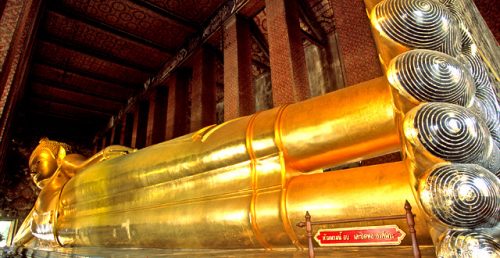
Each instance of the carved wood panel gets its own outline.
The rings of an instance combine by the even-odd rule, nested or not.
[[[104,77],[117,82],[140,84],[146,80],[147,74],[118,64],[109,62],[92,56],[68,49],[66,49],[52,43],[44,42],[38,42],[38,49],[37,58],[51,64],[57,64],[73,69],[81,70]]]
[[[333,9],[331,5],[329,0],[308,0],[308,3],[315,16],[316,20],[327,34],[332,33],[335,29],[335,25]]]
[[[170,19],[152,11],[135,4],[130,1],[124,0],[63,0],[66,7],[97,20],[154,42],[167,48],[176,48],[183,43],[188,35],[194,32],[192,28],[181,25]]]
[[[268,40],[268,36],[267,23],[267,19],[266,10],[264,9],[256,15],[253,19],[256,24],[261,32],[264,36],[267,42]]]
[[[98,95],[99,96],[115,100],[125,102],[134,92],[132,89],[123,87],[122,86],[94,79],[48,66],[40,64],[35,64],[32,69],[32,78],[36,81],[43,81],[48,82],[79,92]]]
[[[116,113],[122,107],[121,103],[109,100],[96,96],[75,92],[70,90],[64,89],[43,83],[36,82],[31,84],[31,94],[45,99],[52,100],[58,102],[81,107],[87,108],[112,114]]]
[[[166,53],[151,47],[140,44],[111,33],[88,25],[73,19],[66,17],[54,12],[48,12],[43,26],[48,35],[83,47],[112,55],[120,59],[123,59],[136,64],[153,69],[159,69],[164,61],[171,56]]]
[[[219,0],[171,0],[167,1],[161,0],[147,0],[162,8],[170,11],[189,20],[199,23],[203,22],[225,1]]]

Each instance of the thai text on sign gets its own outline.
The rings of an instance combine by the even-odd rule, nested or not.
[[[320,246],[358,246],[381,245],[400,245],[406,234],[396,225],[385,225],[381,226],[360,227],[352,228],[321,229],[320,228],[314,238]]]

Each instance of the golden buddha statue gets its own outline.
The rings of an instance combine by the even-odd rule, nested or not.
[[[407,199],[414,208],[417,237],[421,245],[431,244],[431,237],[447,231],[447,224],[469,227],[495,224],[499,200],[494,193],[498,191],[499,180],[490,171],[472,166],[448,167],[446,152],[435,152],[426,137],[439,141],[443,130],[453,137],[462,137],[462,131],[451,129],[442,121],[428,116],[435,109],[457,118],[452,122],[457,128],[466,127],[483,141],[471,140],[471,147],[460,149],[467,158],[480,149],[479,157],[487,155],[489,135],[473,114],[456,105],[441,103],[422,104],[411,110],[403,122],[398,126],[391,90],[385,76],[315,98],[262,112],[204,128],[197,132],[135,151],[119,146],[108,147],[88,160],[73,154],[66,155],[65,144],[55,143],[60,149],[46,147],[43,142],[34,152],[30,163],[42,191],[33,210],[16,237],[17,245],[25,244],[32,234],[39,240],[55,246],[71,247],[75,246],[110,247],[234,249],[304,247],[307,242],[305,232],[294,225],[303,220],[307,210],[316,221],[374,217],[402,214],[402,205]],[[409,144],[404,152],[409,156],[403,161],[322,173],[317,170],[402,150],[402,141]],[[435,182],[445,174],[454,177],[463,191],[449,195],[451,185],[438,186]],[[380,225],[380,220],[342,225],[354,227]],[[450,208],[461,220],[445,221]],[[462,210],[463,193],[473,200]],[[487,236],[474,237],[486,242],[488,248],[493,245]],[[467,247],[452,245],[439,250],[456,250]],[[440,165],[435,172],[426,170],[433,162]],[[405,230],[406,221],[390,222]],[[472,162],[486,166],[482,158],[473,158]],[[478,216],[483,223],[466,223]],[[453,242],[455,238],[449,237],[446,241],[433,239],[439,243]],[[451,202],[439,202],[444,193]],[[401,244],[408,245],[412,242],[406,237]],[[471,169],[480,171],[480,175],[469,173]],[[476,196],[468,193],[478,188]],[[338,105],[334,108],[328,108],[333,103]],[[462,119],[461,112],[469,116]],[[401,125],[402,135],[397,131]]]
[[[56,148],[45,147],[51,141],[42,141],[33,154],[31,165],[38,185],[43,187],[34,209],[16,240],[19,245],[27,242],[30,231],[41,241],[47,241],[56,246],[151,247],[160,248],[267,248],[300,247],[306,242],[303,230],[295,226],[304,216],[306,210],[317,220],[401,214],[405,199],[416,206],[409,185],[409,176],[402,162],[392,163],[331,173],[316,173],[318,169],[393,152],[401,147],[394,119],[391,95],[385,77],[367,82],[316,98],[229,121],[223,124],[210,126],[192,134],[148,147],[123,156],[129,149],[111,146],[87,160],[76,154],[66,154],[65,144],[51,142]],[[430,243],[425,223],[417,216],[417,230],[421,243]],[[405,221],[396,221],[400,228],[405,228]],[[332,102],[338,105],[335,109],[327,108]],[[355,99],[347,98],[353,95],[360,96]]]
[[[30,157],[29,162],[29,167],[33,180],[37,187],[41,189],[40,193],[34,207],[22,225],[14,241],[18,244],[22,244],[31,239],[33,235],[42,239],[49,240],[53,239],[53,225],[55,213],[57,209],[60,193],[64,185],[73,177],[85,168],[93,164],[132,152],[135,150],[121,146],[110,146],[101,151],[88,159],[79,154],[70,154],[71,147],[67,144],[43,138],[39,141],[39,145],[35,148]]]
[[[486,66],[493,75],[496,71],[484,57],[489,54],[473,52],[481,47],[480,41],[466,39],[461,45],[458,41],[473,25],[466,14],[463,22],[454,18],[455,12],[448,10],[451,2],[466,3],[462,0],[448,1],[446,5],[430,0],[365,0],[369,13],[383,68],[388,75],[308,100],[268,110],[204,128],[197,132],[136,151],[123,147],[109,147],[87,160],[78,155],[66,155],[67,145],[42,140],[29,161],[35,181],[42,191],[33,210],[16,237],[16,244],[23,245],[33,235],[52,244],[66,247],[77,246],[180,248],[262,248],[303,247],[307,242],[305,232],[295,226],[308,210],[315,221],[373,217],[401,214],[405,199],[415,208],[417,237],[422,245],[434,243],[439,257],[457,257],[466,253],[470,257],[499,257],[500,249],[497,243],[500,205],[500,149],[497,116],[487,117],[491,113],[498,114],[499,107],[490,101],[494,96],[490,94],[497,82],[486,73]],[[318,170],[385,154],[402,151],[403,161],[322,173]],[[370,226],[381,222],[361,222],[351,226]],[[477,60],[476,68],[464,65],[464,61]],[[401,229],[406,228],[404,221],[394,221]],[[406,238],[401,244],[410,244]]]

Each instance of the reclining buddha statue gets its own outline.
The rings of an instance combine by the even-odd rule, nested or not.
[[[302,219],[307,209],[319,219],[323,216],[361,216],[368,213],[381,215],[391,211],[400,213],[405,200],[413,198],[408,183],[408,176],[402,163],[398,163],[343,173],[314,173],[317,169],[396,151],[400,145],[392,110],[392,100],[385,79],[382,77],[347,89],[303,102],[269,110],[202,129],[195,133],[135,151],[117,146],[110,146],[85,162],[78,154],[64,155],[65,145],[43,139],[31,157],[31,170],[39,174],[33,176],[42,190],[31,216],[31,226],[26,226],[36,237],[57,245],[66,246],[158,247],[169,248],[268,248],[302,246],[295,224]],[[382,206],[373,202],[376,196],[386,204]],[[363,189],[369,190],[370,194],[357,196]],[[22,245],[24,237],[18,236],[17,242]],[[360,96],[354,101],[348,99],[352,95]],[[422,227],[423,239],[429,238]],[[49,143],[59,148],[45,148]],[[339,106],[334,109],[330,108],[334,102]]]
[[[308,210],[317,221],[383,216],[399,214],[406,199],[414,208],[417,237],[421,244],[434,244],[438,257],[498,257],[500,250],[497,240],[500,234],[500,174],[499,107],[495,92],[499,81],[494,56],[477,36],[482,31],[471,28],[473,19],[462,6],[470,1],[396,0],[366,1],[382,66],[387,75],[318,97],[272,109],[204,128],[194,133],[138,150],[112,145],[87,160],[76,154],[67,154],[68,145],[43,139],[30,158],[30,166],[36,184],[42,189],[34,207],[15,239],[17,245],[24,245],[35,238],[50,245],[67,247],[82,246],[211,249],[307,247],[306,232],[295,226]],[[323,169],[399,151],[403,154],[403,161],[326,172]],[[355,226],[371,226],[375,222],[361,222]],[[401,228],[406,228],[404,221],[393,221]],[[410,245],[410,239],[404,239],[402,245]]]
[[[26,242],[34,236],[44,239],[51,239],[54,232],[52,225],[55,217],[60,193],[67,181],[85,168],[93,164],[134,151],[133,149],[121,146],[111,146],[106,148],[87,160],[83,155],[75,154],[69,154],[71,147],[67,144],[43,138],[33,152],[29,160],[29,167],[35,185],[41,189],[40,193],[34,207],[20,228],[15,240],[18,244]]]

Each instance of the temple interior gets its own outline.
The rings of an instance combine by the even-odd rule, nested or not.
[[[257,129],[266,128],[265,117],[281,117],[279,106],[295,111],[313,122],[295,132],[302,120],[292,118],[292,111],[284,112],[283,128],[291,127],[282,135],[285,146],[302,133],[314,134],[316,117],[320,108],[328,108],[346,116],[361,109],[382,109],[393,104],[375,102],[393,95],[363,85],[386,75],[388,64],[384,62],[383,41],[375,38],[377,28],[368,15],[378,0],[188,0],[178,1],[144,0],[1,0],[0,6],[0,181],[0,246],[6,250],[14,245],[14,236],[31,213],[41,191],[33,181],[30,156],[43,137],[68,144],[73,152],[89,158],[104,152],[104,160],[109,158],[115,172],[126,166],[133,167],[129,175],[141,169],[147,171],[149,163],[135,169],[139,155],[149,158],[154,149],[169,148],[170,152],[193,151],[192,160],[199,160],[197,146],[181,145],[184,134],[211,145],[212,138],[226,144],[224,137],[217,134],[234,125],[226,135],[237,138],[238,122],[253,114],[246,128],[246,148],[255,152],[250,154],[253,180],[267,180],[257,169],[273,159],[285,169],[277,154],[260,157],[257,139],[276,136],[260,135]],[[193,250],[176,253],[176,247],[190,249],[189,244],[166,245],[166,249],[146,240],[132,243],[131,247],[152,247],[131,252],[118,240],[105,248],[107,241],[74,237],[71,241],[72,210],[82,206],[64,206],[64,193],[69,203],[79,198],[77,188],[86,184],[73,180],[62,191],[58,227],[59,237],[54,229],[55,240],[61,247],[75,245],[74,249],[64,249],[61,254],[89,254],[93,257],[143,257],[144,252],[153,257],[183,256],[190,257],[307,257],[306,230],[301,228],[298,241],[291,235],[298,230],[286,228],[275,237],[290,236],[290,252],[284,240],[269,240],[264,229],[279,231],[265,223],[250,222],[258,247],[254,251],[236,246],[224,251],[224,245],[215,242],[208,252],[197,250],[211,246],[194,238]],[[359,177],[339,183],[340,193],[351,186],[365,192],[362,173],[375,165],[380,176],[371,178],[390,185],[407,179],[385,178],[380,170],[387,163],[387,170],[402,171],[410,144],[399,139],[403,133],[396,125],[382,123],[386,115],[352,117],[347,123],[366,125],[360,129],[354,125],[337,134],[350,138],[356,136],[368,143],[343,147],[352,157],[342,158],[342,152],[334,153],[339,162],[330,162],[321,154],[307,159],[305,147],[291,144],[283,159],[291,177],[298,173],[334,173],[351,169]],[[402,246],[365,247],[320,247],[314,242],[318,257],[409,257],[412,253],[411,233],[407,232]],[[495,56],[500,58],[500,4],[487,0],[456,0],[460,2],[473,2],[493,35]],[[411,201],[417,220],[417,236],[421,238],[421,257],[436,257],[433,234],[420,236],[424,213],[417,211],[426,207]],[[265,203],[264,197],[254,197],[259,193],[272,195],[270,190],[252,186],[253,196],[249,202],[251,220],[260,219],[258,203]],[[26,248],[24,255],[31,257],[56,257],[42,241]],[[288,201],[306,202],[293,189],[308,188],[308,184],[297,179],[286,183]],[[306,101],[339,91],[347,93],[335,95],[332,103]],[[498,100],[498,72],[488,65]],[[103,151],[131,153],[135,151],[128,160]],[[378,133],[377,128],[390,128],[374,137],[365,139],[361,131],[373,136]],[[295,222],[293,205],[289,204],[289,223]],[[107,148],[112,145],[127,146],[134,151]],[[219,170],[233,164],[221,160]],[[483,161],[478,164],[499,175]],[[138,180],[150,182],[157,177],[151,176]],[[353,107],[353,111],[344,109],[338,103]],[[105,167],[97,164],[94,170],[105,171]],[[225,237],[234,233],[228,225]],[[255,145],[247,139],[256,134]],[[206,226],[198,225],[194,228],[203,232]],[[352,226],[359,227],[365,224],[355,222]],[[495,236],[500,235],[497,223]],[[305,106],[293,105],[305,101]],[[181,233],[173,238],[185,237]]]

